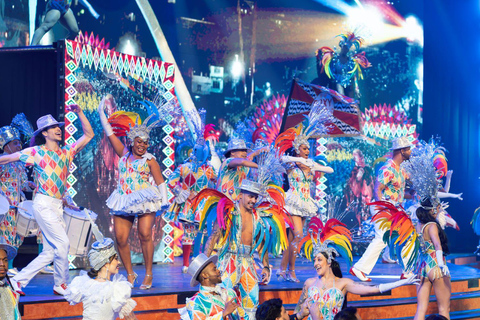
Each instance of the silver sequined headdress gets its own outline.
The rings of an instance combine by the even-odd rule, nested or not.
[[[409,175],[413,188],[420,200],[429,199],[434,209],[440,202],[437,194],[441,186],[438,172],[433,163],[436,147],[435,143],[428,143],[424,141],[420,141],[417,146],[413,149],[409,160],[405,161],[402,165]],[[432,208],[424,208],[429,210]]]

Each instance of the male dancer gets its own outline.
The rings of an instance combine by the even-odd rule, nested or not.
[[[12,279],[12,284],[17,292],[23,293],[20,289],[28,284],[33,277],[43,268],[54,261],[54,294],[63,295],[67,287],[68,275],[68,262],[69,240],[65,230],[65,224],[63,220],[63,198],[67,195],[66,182],[69,167],[76,153],[83,149],[95,135],[85,115],[78,105],[70,105],[69,109],[77,114],[81,122],[84,134],[73,145],[59,146],[63,139],[61,127],[65,122],[58,122],[50,115],[41,116],[37,121],[37,129],[34,133],[35,146],[23,150],[12,154],[0,157],[0,165],[20,160],[28,165],[33,165],[37,186],[33,206],[35,219],[39,226],[43,236],[43,251],[28,265]]]
[[[17,250],[14,246],[7,244],[5,238],[0,237],[0,319],[8,319],[15,320],[20,319],[20,313],[18,308],[18,304],[19,296],[13,289],[9,280],[7,272],[9,266],[8,261],[13,260],[17,253]]]
[[[28,180],[24,164],[16,162],[4,165],[0,165],[0,194],[6,197],[11,207],[4,218],[0,223],[0,237],[4,237],[7,244],[12,245],[18,249],[24,238],[16,234],[16,208],[22,199],[22,191],[33,191],[36,187],[34,183]],[[12,154],[22,150],[20,131],[13,126],[5,126],[0,129],[0,147],[3,151],[4,155]],[[11,267],[13,261],[9,261]],[[21,116],[17,114],[16,118]]]
[[[263,151],[267,151],[268,147],[265,147],[248,154],[249,149],[247,148],[244,140],[240,139],[233,139],[229,141],[227,149],[225,153],[226,160],[223,162],[218,175],[217,190],[225,194],[233,200],[237,200],[240,193],[240,186],[243,180],[248,174],[251,168],[258,168],[258,164],[248,159],[252,159]]]
[[[193,287],[200,284],[199,291],[192,297],[186,300],[186,307],[179,309],[182,320],[226,319],[235,320],[243,319],[244,311],[236,302],[240,299],[232,288],[227,288],[222,284],[222,277],[221,272],[217,269],[216,265],[218,258],[216,255],[208,257],[202,253],[194,259],[188,269],[188,272],[192,277],[190,284]]]
[[[406,136],[395,138],[392,142],[392,146],[390,149],[393,153],[392,159],[389,159],[379,171],[374,187],[374,197],[376,201],[382,200],[391,202],[396,205],[401,205],[404,199],[407,174],[405,170],[400,167],[401,163],[409,159],[411,154],[410,149],[412,145]],[[375,237],[369,245],[360,260],[350,269],[350,273],[362,281],[372,281],[366,275],[370,274],[381,252],[386,246],[383,240],[384,232],[381,232],[376,223],[375,228]],[[402,273],[402,279],[406,276]]]

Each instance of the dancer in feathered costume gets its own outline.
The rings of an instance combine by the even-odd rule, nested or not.
[[[396,206],[400,206],[404,200],[405,194],[405,187],[408,176],[407,172],[401,167],[402,163],[410,158],[412,144],[406,136],[393,139],[391,148],[393,155],[381,168],[378,172],[374,187],[374,197],[376,201],[384,200],[388,201]],[[375,237],[369,245],[359,261],[350,269],[350,273],[358,278],[362,281],[372,281],[366,275],[370,274],[378,259],[382,251],[386,246],[383,240],[385,231],[379,228],[379,224],[375,224]],[[405,269],[400,278],[405,278],[407,272]],[[389,259],[388,251],[384,255],[384,260]],[[371,207],[372,215],[375,214],[373,206]]]
[[[295,127],[287,129],[286,131],[279,135],[275,143],[275,147],[278,148],[280,154],[284,154],[288,150],[293,149],[293,156],[283,156],[282,161],[286,166],[288,175],[289,189],[286,196],[286,209],[292,217],[294,227],[289,233],[290,246],[283,254],[282,260],[280,268],[277,272],[277,277],[290,281],[299,282],[295,273],[295,262],[298,242],[303,238],[303,227],[305,219],[316,214],[318,208],[310,193],[310,186],[314,179],[316,172],[333,173],[333,169],[322,165],[309,158],[310,150],[309,138],[314,135],[326,134],[328,131],[324,123],[331,117],[331,111],[316,103],[304,121]],[[287,265],[289,269],[287,273]]]
[[[220,164],[220,160],[215,152],[214,143],[218,141],[218,136],[215,131],[213,125],[205,125],[205,109],[199,110],[200,117],[191,117],[196,131],[197,139],[190,157],[186,162],[176,168],[172,175],[168,177],[168,184],[175,196],[174,201],[171,206],[168,213],[176,217],[183,225],[184,233],[182,241],[183,257],[183,268],[182,270],[185,274],[189,265],[189,259],[192,246],[198,230],[197,229],[199,218],[196,213],[201,211],[205,202],[200,203],[196,208],[192,208],[192,200],[200,191],[206,188],[214,188],[216,182],[217,176],[216,172]],[[214,168],[213,163],[218,163],[217,169]],[[194,119],[200,119],[199,123]],[[208,160],[211,158],[212,162]]]
[[[221,192],[210,189],[205,189],[198,194],[194,201],[193,207],[207,199],[200,218],[200,230],[205,228],[207,220],[214,221],[219,227],[212,236],[211,245],[206,255],[210,255],[215,244],[219,247],[219,268],[223,273],[222,279],[227,288],[232,288],[238,285],[242,304],[247,314],[245,319],[251,320],[255,318],[255,310],[259,303],[259,280],[256,273],[253,255],[257,249],[264,266],[261,275],[262,283],[268,283],[271,273],[268,261],[268,254],[278,255],[288,244],[286,233],[285,221],[289,221],[288,214],[284,209],[284,193],[282,188],[272,182],[280,180],[284,170],[275,153],[272,149],[271,151],[259,159],[258,170],[255,181],[243,179],[237,200],[233,201]]]
[[[313,217],[310,222],[308,228],[309,235],[303,238],[300,244],[304,249],[307,258],[311,261],[313,260],[315,269],[318,277],[309,278],[305,282],[302,293],[295,310],[296,312],[300,311],[302,304],[309,298],[319,304],[319,310],[313,310],[310,307],[310,320],[317,320],[322,319],[329,320],[333,320],[335,316],[342,308],[345,299],[345,295],[349,292],[355,294],[363,295],[368,294],[383,293],[397,287],[414,283],[416,281],[414,276],[407,279],[385,284],[381,284],[377,286],[366,286],[343,277],[337,257],[341,256],[346,260],[349,266],[352,264],[352,255],[351,236],[350,232],[343,223],[336,219],[332,218],[328,220],[325,224],[317,217]]]
[[[317,62],[317,66],[321,68],[319,74],[319,78],[323,72],[330,79],[334,80],[336,84],[338,84],[337,88],[331,88],[342,93],[344,89],[351,85],[352,80],[357,74],[360,79],[363,79],[362,68],[368,68],[372,66],[365,55],[365,52],[358,52],[364,41],[363,39],[352,32],[338,35],[341,39],[339,43],[340,50],[338,53],[336,50],[329,47],[322,47],[316,51]],[[353,97],[353,93],[344,93],[348,96]],[[324,82],[320,85],[326,85]],[[353,51],[349,50],[354,47]]]
[[[268,151],[268,146],[254,151],[252,151],[247,147],[245,141],[239,138],[232,138],[228,143],[227,149],[225,153],[225,159],[222,164],[219,171],[216,189],[229,197],[234,201],[238,199],[240,192],[240,186],[242,182],[247,176],[249,173],[251,168],[256,168],[258,167],[256,163],[252,161],[253,158],[263,152]]]
[[[430,293],[433,285],[437,300],[440,315],[449,316],[451,288],[449,272],[444,255],[449,253],[446,235],[437,221],[438,215],[442,208],[437,194],[441,187],[438,171],[434,164],[434,157],[435,149],[434,145],[421,141],[414,150],[409,160],[403,166],[410,176],[410,180],[418,198],[420,198],[420,207],[416,208],[417,225],[414,227],[410,218],[401,207],[397,207],[388,202],[380,201],[373,204],[377,207],[378,213],[373,218],[385,233],[384,240],[395,252],[404,270],[416,267],[415,271],[421,281],[417,291],[417,311],[414,319],[424,319],[427,311]]]
[[[153,279],[152,268],[154,247],[152,237],[152,228],[156,213],[168,204],[167,188],[162,175],[160,167],[154,156],[147,152],[150,130],[158,124],[159,120],[148,122],[155,114],[151,114],[142,124],[138,114],[131,112],[117,111],[107,119],[104,113],[104,103],[106,98],[103,98],[98,108],[101,123],[108,138],[117,155],[121,157],[119,161],[119,177],[117,189],[111,194],[106,203],[114,217],[115,235],[117,245],[120,256],[128,274],[128,280],[133,284],[137,276],[133,271],[128,240],[135,217],[138,216],[138,228],[146,270],[145,278],[139,289],[150,289]],[[170,105],[159,106],[160,119],[164,118],[170,110]],[[125,146],[117,136],[127,136],[129,145]],[[154,180],[154,186],[149,182],[150,178]]]
[[[16,216],[17,212],[16,207],[23,200],[25,200],[25,196],[22,191],[33,191],[36,186],[33,182],[28,181],[25,165],[21,162],[13,162],[4,165],[0,165],[0,194],[4,196],[8,201],[11,207],[7,212],[0,224],[0,237],[4,237],[7,244],[11,245],[18,249],[23,242],[23,237],[16,233]],[[22,142],[21,133],[24,137],[24,141],[28,141],[33,135],[34,131],[32,126],[23,113],[16,115],[13,119],[11,125],[0,128],[0,149],[2,149],[4,155],[11,154],[22,150]],[[9,265],[13,268],[13,261],[9,261]]]

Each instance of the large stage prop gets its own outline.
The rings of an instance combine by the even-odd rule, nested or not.
[[[104,95],[111,94],[116,102],[106,105],[107,117],[117,110],[137,112],[143,120],[156,110],[150,110],[139,102],[150,101],[159,106],[165,103],[175,103],[174,88],[174,64],[129,55],[94,46],[86,37],[84,43],[66,40],[64,53],[65,73],[65,106],[76,103],[81,107],[94,129],[95,137],[80,154],[76,156],[67,179],[69,185],[68,192],[77,204],[89,208],[98,214],[97,223],[105,236],[113,238],[113,220],[104,202],[116,187],[118,172],[118,158],[109,143],[100,123],[97,108]],[[172,136],[174,130],[170,123],[173,117],[166,117],[163,126],[152,129],[149,152],[155,155],[160,165],[165,179],[172,173],[174,162],[174,140]],[[154,223],[153,236],[155,248],[154,262],[173,262],[173,227],[158,214]],[[65,141],[69,144],[74,143],[82,134],[81,126],[75,113],[68,111],[65,115]],[[135,221],[130,239],[133,263],[142,263],[143,259]]]

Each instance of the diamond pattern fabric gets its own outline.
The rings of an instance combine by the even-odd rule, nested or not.
[[[377,176],[377,180],[385,186],[383,193],[384,198],[396,203],[400,204],[403,202],[404,198],[405,183],[408,178],[408,174],[403,168],[398,166],[394,163],[392,159],[389,159],[381,168]]]
[[[249,171],[249,167],[240,166],[232,169],[228,168],[228,164],[235,158],[229,158],[224,161],[221,168],[218,179],[217,186],[217,190],[223,193],[229,197],[233,200],[237,200],[239,196],[240,192],[240,187],[242,182],[247,176]]]
[[[64,196],[67,187],[66,180],[70,164],[76,153],[76,144],[71,145],[67,145],[56,151],[47,149],[44,145],[27,148],[21,151],[20,152],[20,160],[28,165],[33,166],[34,170],[34,176],[37,187],[36,192],[48,196],[55,198],[60,199]]]

